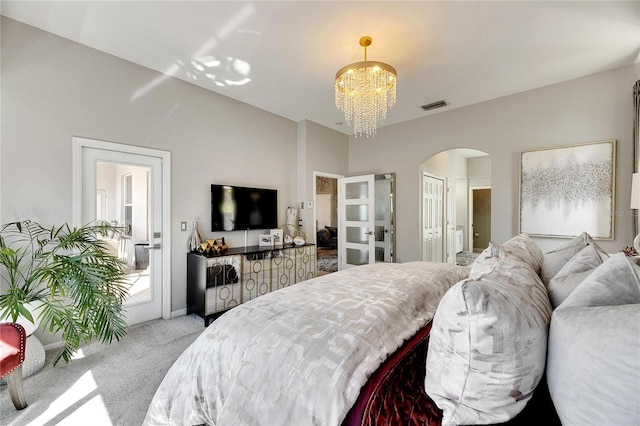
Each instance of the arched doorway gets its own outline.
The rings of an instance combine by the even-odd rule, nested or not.
[[[487,246],[483,242],[491,239],[490,219],[491,163],[490,155],[482,151],[458,148],[441,152],[424,161],[420,166],[422,185],[420,205],[421,253],[421,260],[454,263],[464,265],[470,264],[478,253]]]

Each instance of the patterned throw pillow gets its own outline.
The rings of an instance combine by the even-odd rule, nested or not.
[[[563,425],[638,425],[640,421],[640,323],[640,268],[621,252],[608,258],[579,285],[553,313],[549,335],[547,369],[547,381],[554,406]]]
[[[543,256],[539,248],[525,235],[519,235],[501,246],[497,257],[485,256],[486,261],[473,265],[470,277],[456,284],[445,294],[438,307],[433,321],[427,359],[426,392],[443,412],[443,425],[500,423],[511,419],[523,409],[543,375],[545,366],[548,326],[551,315],[551,308],[546,290],[538,275]]]

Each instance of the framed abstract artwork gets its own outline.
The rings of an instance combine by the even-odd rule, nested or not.
[[[520,231],[532,236],[570,238],[574,237],[585,231],[595,239],[610,240],[614,239],[615,156],[616,140],[610,140],[553,148],[521,152],[520,173]]]

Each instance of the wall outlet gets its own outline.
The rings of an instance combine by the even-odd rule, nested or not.
[[[182,221],[180,224],[181,231],[187,231],[187,223],[186,221]]]

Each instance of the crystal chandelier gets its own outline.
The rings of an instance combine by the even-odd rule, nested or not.
[[[364,47],[364,61],[353,63],[342,68],[336,73],[335,84],[335,105],[344,112],[346,122],[350,127],[353,122],[355,137],[365,135],[372,138],[375,134],[377,127],[382,124],[386,117],[387,109],[393,106],[396,100],[396,85],[397,73],[393,67],[385,63],[374,61],[367,61],[366,48],[372,44],[372,38],[368,36],[360,37],[359,44]]]

